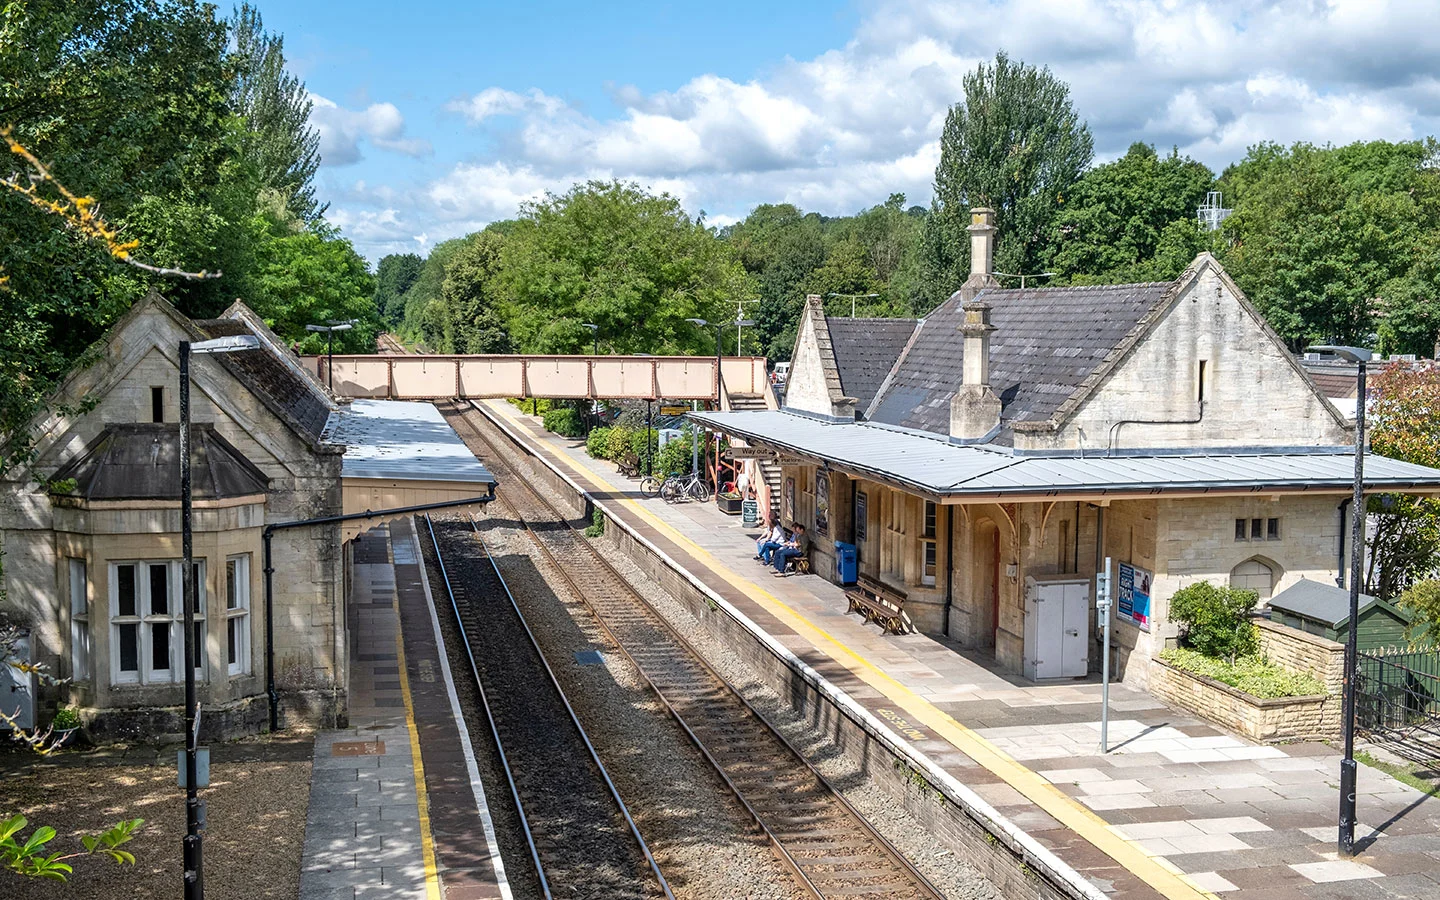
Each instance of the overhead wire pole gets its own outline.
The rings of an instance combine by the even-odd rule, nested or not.
[[[1020,289],[1024,290],[1027,279],[1036,278],[1045,278],[1054,277],[1056,273],[1050,272],[1027,274],[1014,274],[998,272],[993,272],[994,275],[1003,277],[1016,278],[1020,279]]]
[[[327,320],[327,325],[306,324],[306,331],[327,334],[327,380],[328,386],[333,394],[333,332],[351,330],[356,320]]]
[[[831,292],[826,296],[831,297],[849,297],[852,301],[852,305],[851,318],[856,318],[856,302],[857,298],[871,299],[880,297],[879,293],[856,294],[843,294],[835,292]]]

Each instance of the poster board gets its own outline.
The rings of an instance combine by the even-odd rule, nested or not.
[[[868,499],[865,491],[857,491],[855,495],[854,508],[854,525],[855,541],[859,543],[867,540],[868,516]]]
[[[816,532],[821,535],[829,535],[830,489],[830,477],[828,472],[824,470],[819,470],[816,475],[815,514],[814,521]]]
[[[1153,573],[1125,562],[1117,562],[1115,615],[1118,621],[1137,627],[1141,630],[1147,632],[1151,631],[1151,591],[1153,579]]]
[[[795,520],[795,510],[796,488],[794,475],[785,478],[783,489],[782,520],[793,524]]]

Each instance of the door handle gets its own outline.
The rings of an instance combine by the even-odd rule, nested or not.
[[[1067,630],[1067,635],[1074,636],[1078,637],[1078,629],[1070,629],[1072,630]]]

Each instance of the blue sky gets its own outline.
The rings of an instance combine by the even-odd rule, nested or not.
[[[625,178],[674,195],[718,225],[743,217],[756,203],[785,201],[830,214],[852,213],[903,190],[913,202],[928,202],[944,111],[960,97],[962,76],[1001,48],[1030,63],[1047,65],[1071,84],[1075,105],[1095,134],[1098,159],[1114,158],[1135,140],[1179,148],[1218,169],[1259,140],[1333,142],[1424,137],[1440,125],[1440,82],[1431,71],[1440,48],[1434,2],[1399,0],[1298,0],[1270,4],[1245,0],[866,0],[862,2],[586,3],[339,2],[335,0],[257,0],[268,28],[284,33],[290,64],[314,96],[324,158],[318,185],[334,220],[372,261],[387,252],[418,250],[514,214],[519,203],[589,178]]]

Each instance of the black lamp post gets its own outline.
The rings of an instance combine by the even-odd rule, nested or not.
[[[1306,348],[1310,351],[1330,353],[1340,358],[1357,364],[1356,423],[1352,508],[1349,601],[1349,625],[1345,641],[1342,710],[1342,727],[1344,750],[1340,773],[1340,801],[1338,819],[1338,851],[1349,857],[1355,855],[1355,844],[1357,765],[1353,755],[1356,717],[1356,680],[1358,665],[1358,649],[1357,640],[1360,585],[1363,573],[1365,514],[1363,490],[1363,474],[1366,418],[1367,364],[1372,357],[1371,351],[1356,347],[1332,345],[1320,345]]]
[[[306,326],[306,330],[312,332],[325,333],[327,337],[327,376],[328,386],[333,393],[333,336],[335,332],[350,330],[354,324],[354,320],[327,320],[327,325],[318,325],[310,324]]]
[[[198,712],[195,673],[198,651],[194,639],[196,592],[193,561],[190,408],[190,361],[192,354],[214,354],[253,349],[259,346],[259,339],[252,335],[240,335],[198,342],[179,342],[179,389],[180,425],[179,442],[182,525],[182,565],[183,649],[185,672],[184,708],[186,791],[186,834],[183,840],[184,900],[203,900],[203,858],[200,825],[202,806],[198,796]]]

